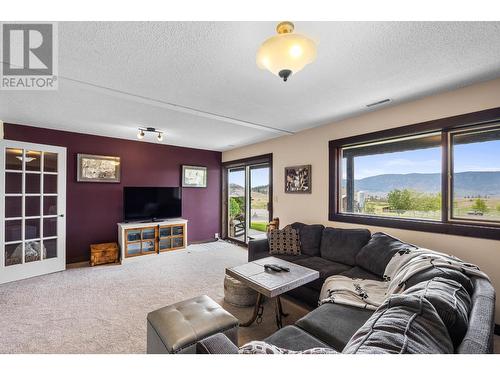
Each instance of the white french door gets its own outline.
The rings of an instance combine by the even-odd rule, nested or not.
[[[5,140],[1,140],[0,157],[0,218],[1,222],[0,235],[0,283],[8,282],[59,271],[65,270],[65,247],[66,225],[65,213],[66,205],[66,148],[62,147]]]

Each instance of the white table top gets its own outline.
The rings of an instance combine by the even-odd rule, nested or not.
[[[226,269],[226,274],[239,280],[258,292],[270,298],[278,296],[288,291],[296,288],[319,278],[319,272],[315,270],[273,257],[268,257],[238,266]],[[270,270],[265,270],[264,264],[278,264],[289,268],[291,272],[278,272]]]

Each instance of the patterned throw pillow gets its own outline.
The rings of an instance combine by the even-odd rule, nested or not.
[[[239,354],[339,354],[336,350],[328,348],[320,348],[322,347],[308,349],[303,351],[295,351],[282,348],[276,346],[262,341],[253,341],[246,344],[239,348]]]
[[[301,255],[300,246],[300,242],[298,232],[290,226],[287,226],[281,230],[276,229],[272,230],[268,233],[268,237],[270,253],[272,255]]]

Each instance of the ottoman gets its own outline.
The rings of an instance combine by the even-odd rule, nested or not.
[[[238,280],[228,275],[225,275],[224,284],[224,300],[225,302],[238,307],[242,307],[255,306],[257,299],[257,292],[244,284]]]
[[[188,354],[196,354],[196,345],[198,341],[219,332],[225,334],[236,346],[238,337],[238,320],[232,315],[225,310],[208,296],[203,295],[168,306],[159,309],[149,313],[147,317],[147,354],[165,354],[169,353]]]

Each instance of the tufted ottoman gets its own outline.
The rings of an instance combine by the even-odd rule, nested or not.
[[[226,311],[208,296],[204,295],[164,307],[149,313],[147,317],[147,354],[168,354],[166,353],[192,354],[196,353],[196,343],[202,339],[219,332],[223,333],[237,346],[238,321],[235,317]]]

